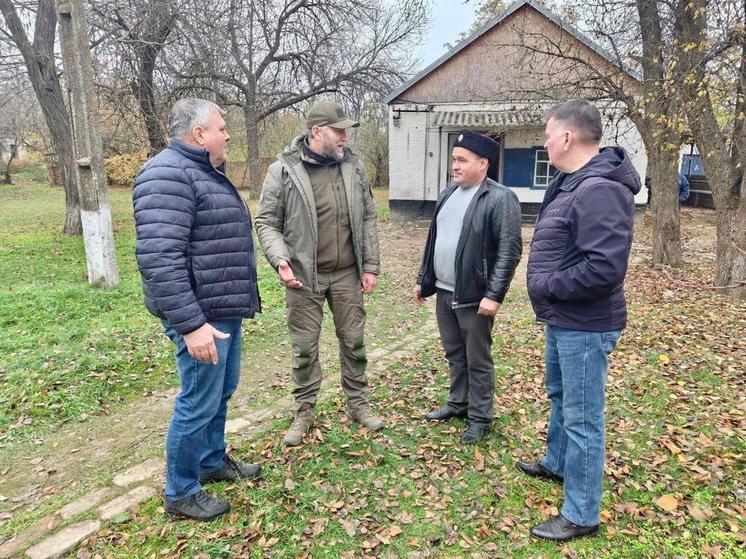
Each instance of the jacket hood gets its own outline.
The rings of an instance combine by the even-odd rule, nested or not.
[[[571,190],[584,180],[590,177],[605,178],[623,185],[631,191],[633,195],[638,193],[641,189],[642,183],[638,173],[625,150],[619,147],[605,147],[583,167],[577,171],[566,176],[560,188],[564,190]]]

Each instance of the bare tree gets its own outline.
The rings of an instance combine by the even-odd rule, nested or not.
[[[551,97],[552,91],[558,90],[605,102],[611,108],[618,109],[634,123],[645,146],[648,162],[648,170],[655,192],[651,205],[653,221],[653,262],[677,266],[682,263],[682,255],[677,194],[678,158],[683,136],[681,126],[683,120],[680,103],[667,82],[664,62],[667,56],[666,38],[671,32],[671,18],[663,18],[657,11],[656,0],[638,0],[633,4],[618,0],[590,0],[574,9],[571,3],[566,3],[566,11],[585,14],[581,24],[587,34],[604,47],[605,60],[600,56],[589,56],[578,48],[578,43],[561,34],[549,34],[541,30],[525,29],[520,41],[522,47],[530,54],[524,67],[545,70],[548,63],[553,69],[553,76],[542,93]]]
[[[200,0],[187,5],[180,15],[183,24],[182,43],[168,53],[171,69],[186,91],[209,91],[220,104],[241,107],[249,152],[249,172],[251,185],[258,188],[261,177],[259,154],[260,123],[270,115],[321,94],[344,91],[353,85],[365,84],[369,91],[384,92],[410,72],[412,62],[405,47],[417,41],[427,21],[427,4],[425,0],[401,0],[391,3],[374,0]],[[225,37],[223,41],[214,41],[215,36]]]
[[[746,78],[746,4],[711,2],[707,0],[679,1],[676,5],[677,33],[674,42],[672,81],[679,87],[691,131],[702,158],[716,209],[717,237],[715,283],[719,286],[730,286],[732,297],[746,299],[746,176]]]
[[[370,179],[370,183],[373,188],[380,188],[388,185],[389,166],[388,113],[386,106],[376,101],[369,101],[364,104],[363,108],[359,113],[360,126],[356,131],[355,145],[360,151]]]
[[[23,20],[12,0],[0,0],[0,10],[3,14],[6,28],[0,31],[14,46],[20,54],[42,111],[56,151],[62,174],[66,200],[66,214],[63,230],[66,235],[80,235],[82,231],[80,213],[80,200],[76,182],[71,125],[67,111],[57,69],[54,50],[57,20],[54,0],[39,0],[34,13],[25,12]],[[24,21],[33,17],[33,41],[29,40]]]
[[[166,145],[167,139],[163,124],[162,111],[156,84],[156,72],[158,68],[158,59],[177,23],[176,15],[180,9],[178,0],[133,0],[110,2],[88,0],[91,26],[94,32],[93,43],[100,57],[106,57],[113,62],[107,66],[107,71],[113,74],[112,87],[117,91],[120,84],[127,84],[136,101],[149,143],[150,154],[158,152]]]
[[[12,184],[13,162],[20,158],[21,150],[32,148],[29,140],[34,130],[33,120],[36,115],[36,109],[32,94],[24,88],[25,83],[21,82],[0,90],[0,142],[0,172],[4,176],[0,182],[7,184]]]

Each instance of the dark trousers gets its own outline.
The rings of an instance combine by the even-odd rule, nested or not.
[[[447,405],[458,412],[467,410],[470,421],[488,423],[493,419],[493,400],[495,387],[494,368],[491,353],[493,317],[482,316],[477,314],[478,307],[452,309],[453,293],[438,289],[436,301],[436,314],[442,343],[450,368],[450,386]]]

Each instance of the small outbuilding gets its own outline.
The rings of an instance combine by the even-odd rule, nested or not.
[[[401,217],[430,217],[438,196],[450,183],[450,156],[459,131],[468,129],[493,137],[500,145],[499,155],[488,175],[517,193],[527,219],[536,213],[554,169],[549,163],[544,144],[544,115],[547,109],[563,100],[579,97],[593,99],[605,118],[603,145],[618,145],[626,149],[639,173],[644,177],[647,160],[642,140],[634,124],[609,99],[599,98],[596,79],[625,80],[628,90],[634,91],[639,85],[638,78],[615,65],[612,57],[585,35],[533,0],[519,0],[387,96],[389,127],[390,179],[389,203],[392,214]],[[644,188],[635,200],[639,205],[647,202]],[[599,70],[589,73],[588,65]],[[558,57],[560,50],[568,56]]]

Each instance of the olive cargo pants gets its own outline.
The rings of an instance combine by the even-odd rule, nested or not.
[[[292,377],[294,384],[293,393],[296,411],[304,404],[315,405],[322,381],[318,350],[318,346],[323,317],[323,305],[327,300],[334,319],[336,334],[339,341],[339,353],[342,387],[348,399],[349,408],[354,408],[368,402],[369,390],[366,369],[367,362],[364,341],[364,327],[366,318],[359,274],[356,267],[352,266],[335,272],[318,274],[319,293],[314,293],[307,285],[300,288],[286,288],[286,316],[292,344]]]

